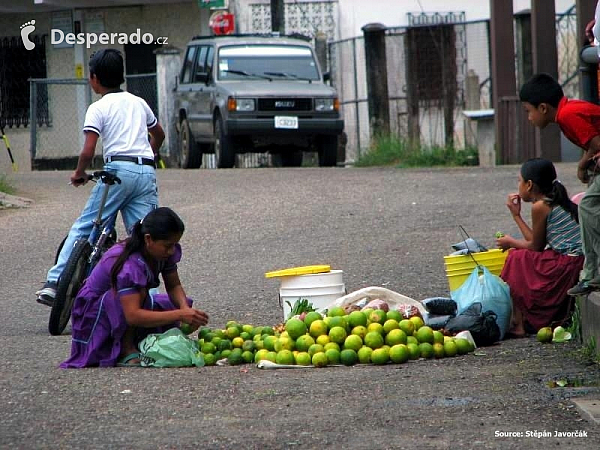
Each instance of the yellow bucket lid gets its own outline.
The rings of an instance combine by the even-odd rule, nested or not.
[[[308,266],[302,266],[296,267],[273,271],[265,273],[265,277],[269,278],[287,276],[293,276],[311,274],[330,272],[332,267],[329,265],[310,265]]]

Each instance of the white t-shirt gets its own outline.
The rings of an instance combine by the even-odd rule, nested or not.
[[[83,131],[96,133],[102,138],[103,148],[103,157],[114,156],[129,156],[153,159],[154,155],[148,139],[148,129],[156,125],[158,121],[144,99],[127,92],[113,92],[106,94],[100,99],[90,105],[86,113]]]

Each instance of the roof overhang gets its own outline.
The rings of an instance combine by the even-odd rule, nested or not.
[[[181,0],[16,0],[0,0],[0,14],[13,13],[24,13],[47,12],[72,9],[102,8],[109,7],[116,7],[157,4],[181,3]]]

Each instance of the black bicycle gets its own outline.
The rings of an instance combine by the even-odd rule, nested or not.
[[[106,250],[115,244],[117,238],[115,226],[117,211],[102,221],[102,215],[110,187],[116,183],[120,184],[121,180],[116,176],[106,171],[97,171],[88,176],[88,180],[95,182],[101,180],[104,185],[104,189],[96,218],[94,219],[92,231],[87,239],[80,239],[75,242],[70,256],[58,281],[57,291],[52,307],[49,320],[49,332],[53,335],[60,335],[70,320],[73,303],[81,286]],[[57,253],[57,258],[65,241],[63,240]]]

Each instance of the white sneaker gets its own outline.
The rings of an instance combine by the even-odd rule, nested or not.
[[[46,282],[42,288],[36,292],[37,298],[37,302],[47,306],[52,307],[54,300],[56,296],[57,283],[53,282]]]

